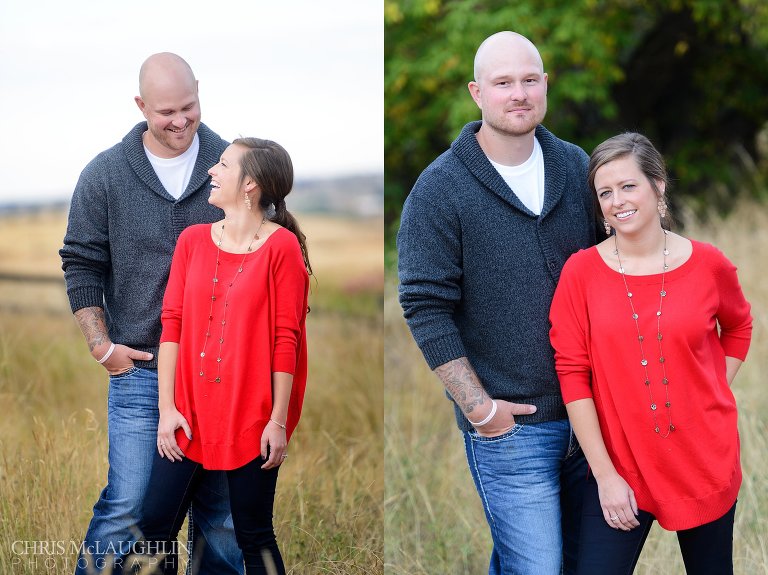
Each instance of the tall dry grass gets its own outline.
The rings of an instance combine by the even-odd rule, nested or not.
[[[482,508],[468,471],[461,438],[449,403],[438,380],[429,370],[405,326],[397,300],[395,278],[388,277],[385,290],[385,476],[385,571],[393,575],[473,575],[487,572],[491,542]],[[768,465],[764,462],[768,448],[768,394],[765,387],[765,375],[768,371],[768,283],[764,276],[767,260],[764,246],[768,245],[768,210],[763,206],[743,204],[726,221],[714,217],[706,224],[694,222],[689,216],[684,235],[715,244],[738,266],[741,285],[753,307],[754,331],[750,354],[735,382],[734,390],[740,410],[740,427],[744,481],[739,496],[734,537],[735,573],[747,575],[768,572]],[[655,525],[641,555],[636,572],[641,575],[664,575],[685,573],[675,536]]]
[[[382,377],[383,346],[381,318],[382,282],[382,222],[305,217],[299,218],[308,237],[317,280],[312,282],[311,312],[308,318],[309,378],[302,420],[289,446],[291,456],[281,470],[275,507],[275,530],[290,574],[383,574],[383,486]],[[107,476],[106,406],[107,381],[102,368],[93,362],[67,306],[63,285],[30,286],[0,281],[0,529],[0,574],[69,573],[74,569],[75,549],[85,532],[95,502]],[[0,271],[59,274],[57,251],[64,231],[64,215],[54,213],[0,220]],[[49,542],[28,555],[23,542]]]

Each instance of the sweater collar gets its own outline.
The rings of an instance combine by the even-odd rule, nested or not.
[[[482,124],[482,120],[466,124],[457,138],[451,145],[451,149],[466,167],[483,185],[519,210],[533,217],[537,217],[519,199],[492,165],[477,141],[476,135]],[[541,147],[544,160],[545,182],[544,202],[540,218],[544,217],[555,207],[562,197],[566,180],[566,158],[560,141],[543,126],[539,125],[534,133]]]
[[[128,162],[141,181],[156,193],[166,199],[177,201],[165,190],[145,153],[142,136],[147,129],[146,121],[139,123],[123,138],[122,142]],[[200,142],[199,149],[194,168],[188,185],[179,201],[184,199],[202,187],[209,178],[207,170],[219,160],[217,153],[220,147],[215,145],[220,138],[204,124],[200,123],[197,131]]]

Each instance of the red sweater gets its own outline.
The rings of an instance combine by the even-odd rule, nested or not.
[[[307,377],[307,361],[305,323],[307,308],[308,279],[297,238],[289,230],[281,228],[274,232],[259,249],[245,257],[243,268],[229,294],[220,365],[220,383],[215,383],[219,342],[226,290],[243,258],[243,254],[220,253],[216,299],[213,306],[209,340],[202,366],[205,376],[200,378],[201,358],[211,305],[212,281],[216,264],[217,248],[210,235],[210,223],[190,226],[180,235],[173,258],[169,279],[163,303],[161,342],[176,342],[180,344],[175,381],[175,405],[190,423],[193,439],[189,441],[181,429],[177,430],[176,440],[187,457],[209,469],[235,469],[259,456],[261,436],[272,412],[271,376],[273,372],[286,372],[294,375],[286,425],[288,439],[299,421]]]
[[[662,274],[626,277],[639,319],[654,400],[661,434],[655,432],[635,324],[621,275],[605,263],[595,247],[575,253],[565,265],[551,307],[551,339],[555,352],[556,365],[565,404],[588,397],[594,400],[604,442],[616,470],[634,490],[639,507],[655,515],[662,528],[682,531],[720,518],[734,504],[741,482],[736,402],[726,379],[725,356],[745,359],[751,339],[750,306],[743,296],[734,267],[714,246],[694,241],[692,255],[682,266],[667,272],[661,329],[674,432],[663,438],[668,421],[656,336],[656,318]]]

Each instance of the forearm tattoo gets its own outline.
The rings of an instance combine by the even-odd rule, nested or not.
[[[440,379],[449,393],[457,403],[462,411],[467,415],[471,413],[478,407],[490,400],[479,379],[466,357],[462,357],[437,367],[434,372]]]
[[[109,341],[109,339],[106,328],[105,317],[103,309],[99,307],[87,307],[76,311],[74,315],[85,338],[91,352],[98,346]]]

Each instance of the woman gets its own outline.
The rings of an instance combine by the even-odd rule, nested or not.
[[[732,537],[736,497],[741,483],[736,405],[730,387],[748,350],[751,334],[750,308],[739,285],[735,267],[713,246],[684,238],[665,229],[667,177],[663,159],[645,136],[627,132],[598,145],[590,158],[589,183],[595,194],[609,239],[573,255],[564,267],[551,309],[551,336],[562,393],[574,429],[592,471],[584,501],[578,573],[631,574],[654,519],[665,529],[676,531],[687,573],[732,574]]]
[[[223,221],[191,226],[180,235],[173,260],[162,310],[163,327],[158,363],[160,417],[155,461],[140,526],[144,540],[137,548],[144,553],[172,550],[194,490],[205,470],[227,470],[230,500],[237,541],[244,554],[247,573],[286,573],[272,527],[272,512],[278,469],[286,457],[287,444],[300,416],[306,378],[305,320],[307,309],[308,276],[311,272],[304,236],[284,204],[293,182],[293,168],[286,150],[272,141],[249,138],[235,140],[223,153],[219,162],[208,171],[212,179],[209,202],[225,211]],[[176,573],[174,552],[165,562],[165,573]]]

